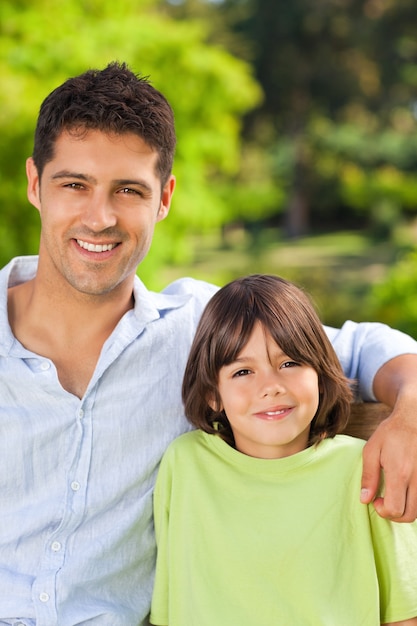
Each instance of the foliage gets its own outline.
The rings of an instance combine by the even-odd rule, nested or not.
[[[417,120],[417,4],[412,0],[206,0],[119,0],[116,7],[113,0],[3,0],[0,6],[0,129],[2,140],[0,156],[0,200],[2,207],[0,265],[16,253],[36,252],[40,218],[25,198],[24,158],[31,152],[33,126],[41,100],[62,80],[92,66],[101,67],[113,59],[125,60],[137,71],[150,76],[153,84],[164,92],[174,107],[179,141],[174,170],[178,183],[170,216],[158,226],[151,253],[140,269],[150,284],[162,286],[167,271],[177,264],[197,272],[199,246],[195,235],[219,238],[219,226],[223,229],[223,246],[235,259],[236,272],[251,271],[261,256],[265,223],[286,227],[287,236],[346,227],[372,227],[375,246],[395,235],[401,222],[416,216]],[[412,304],[414,256],[409,256],[393,269],[388,279],[372,292],[373,315],[414,333]],[[345,282],[328,277],[326,266],[316,270],[308,260],[304,270],[296,270],[307,286],[322,285],[326,312],[340,305],[333,292]],[[233,238],[241,232],[250,255],[248,263],[242,259]],[[276,251],[284,245],[283,230],[271,243]],[[342,306],[357,303],[353,285]],[[361,306],[369,306],[365,286],[360,287]],[[276,270],[274,259],[267,258],[264,270]],[[210,272],[223,278],[222,260],[217,271],[210,265]],[[215,259],[222,259],[216,247]]]
[[[245,229],[236,227],[227,231],[222,242],[216,234],[193,237],[192,244],[197,253],[192,265],[164,267],[158,276],[157,289],[181,276],[189,275],[221,285],[239,276],[251,273],[273,272],[297,283],[311,295],[318,309],[323,323],[339,328],[347,318],[358,322],[374,319],[397,326],[395,316],[402,311],[395,310],[391,316],[389,306],[378,308],[376,299],[372,297],[376,285],[382,283],[393,264],[410,246],[407,229],[396,233],[395,241],[389,242],[375,240],[364,232],[352,231],[342,231],[316,234],[289,240],[284,237],[281,229],[270,228],[261,230],[258,236],[258,245],[254,247]],[[400,324],[407,321],[407,317],[401,317]],[[408,297],[414,298],[411,290]]]
[[[405,211],[415,213],[417,208],[417,189],[411,177],[417,166],[415,89],[417,84],[417,4],[411,0],[296,0],[287,3],[273,0],[226,0],[215,6],[236,36],[228,41],[235,52],[251,61],[265,94],[262,104],[246,116],[245,139],[263,144],[274,156],[271,163],[277,186],[287,193],[278,207],[287,206],[289,234],[299,235],[311,228],[311,222],[335,221],[347,214],[365,214],[370,224],[390,230],[390,223]],[[182,6],[194,6],[197,0],[183,0]]]
[[[148,276],[155,272],[160,264],[190,257],[185,237],[188,233],[221,225],[234,214],[227,202],[227,182],[240,171],[240,121],[243,114],[260,101],[261,92],[246,62],[235,58],[221,46],[208,43],[208,30],[201,21],[176,22],[153,0],[119,0],[116,8],[111,0],[84,0],[78,3],[71,0],[4,0],[0,7],[0,132],[2,136],[2,149],[0,155],[0,201],[3,213],[0,235],[4,243],[0,252],[1,265],[14,254],[36,253],[39,227],[38,214],[25,200],[24,160],[30,154],[35,120],[42,99],[56,86],[67,78],[91,67],[103,67],[112,60],[125,61],[136,71],[151,78],[152,83],[164,93],[174,108],[178,137],[178,146],[175,165],[178,187],[170,216],[160,224],[151,255],[142,271]],[[248,184],[248,195],[253,192]]]
[[[375,285],[371,293],[371,308],[375,317],[381,319],[392,325],[417,338],[417,250],[415,249],[406,254],[391,268],[386,277],[381,283]]]

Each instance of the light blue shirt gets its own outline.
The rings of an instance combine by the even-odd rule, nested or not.
[[[134,286],[135,308],[126,313],[104,345],[93,376],[82,400],[65,391],[59,383],[55,366],[50,360],[26,350],[12,335],[7,316],[6,288],[32,278],[36,271],[37,257],[19,257],[0,271],[0,625],[73,626],[87,623],[96,626],[135,626],[147,624],[153,582],[155,551],[152,517],[152,493],[156,471],[162,454],[171,440],[189,428],[183,414],[181,400],[182,375],[192,338],[203,307],[216,288],[211,285],[190,279],[178,280],[160,294],[149,292],[137,277]],[[348,321],[341,330],[327,329],[350,378],[360,377],[362,394],[372,400],[372,378],[383,362],[401,353],[417,353],[417,343],[408,336],[378,324],[356,324]]]

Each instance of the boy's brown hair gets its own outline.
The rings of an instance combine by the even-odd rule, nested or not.
[[[218,390],[218,376],[220,368],[233,362],[247,343],[257,321],[269,333],[283,352],[296,362],[311,366],[318,374],[320,404],[311,424],[309,444],[315,443],[326,437],[331,437],[344,428],[348,420],[352,393],[337,356],[310,300],[303,291],[290,282],[276,276],[257,274],[234,280],[218,291],[207,304],[198,326],[184,374],[182,393],[186,416],[193,425],[209,433],[219,433],[229,444],[234,445],[232,430],[223,410],[217,411],[209,406],[221,406]]]

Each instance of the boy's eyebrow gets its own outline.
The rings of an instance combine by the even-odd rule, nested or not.
[[[231,366],[244,362],[250,361],[254,359],[253,355],[249,354],[242,354],[244,355],[239,355],[231,361],[224,366],[224,367]],[[288,356],[280,347],[276,353],[274,353],[274,358],[279,358],[286,357],[290,358]]]
[[[249,361],[253,359],[249,356],[247,356],[239,357],[239,356],[221,366],[227,368],[229,367],[233,367],[241,363],[244,363]]]

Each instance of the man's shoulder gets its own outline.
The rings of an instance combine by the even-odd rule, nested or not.
[[[30,256],[22,256],[16,257],[10,260],[9,263],[0,269],[0,281],[5,282],[7,287],[12,287],[31,280],[35,276],[38,265],[38,256],[34,255]]]
[[[194,318],[198,319],[206,304],[218,289],[215,285],[196,279],[186,277],[174,281],[159,292],[147,292],[146,296],[153,304],[157,308],[159,312],[177,310],[181,317],[186,310]],[[143,290],[137,292],[138,301],[144,298]]]
[[[163,289],[161,293],[169,295],[177,295],[188,294],[194,297],[210,297],[219,289],[216,285],[200,280],[189,277],[184,277],[176,280]]]

